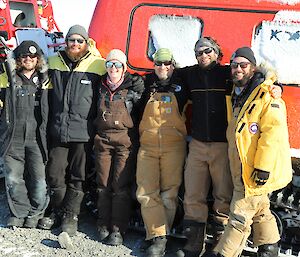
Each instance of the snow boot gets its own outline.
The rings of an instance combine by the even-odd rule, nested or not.
[[[101,242],[106,239],[109,235],[110,233],[107,227],[108,226],[97,226],[97,230],[99,241]]]
[[[176,253],[176,257],[198,257],[202,251],[205,237],[205,233],[206,225],[205,223],[200,223],[198,222],[185,220],[184,223],[184,232],[183,232],[187,239],[187,241],[183,249],[179,249]]]
[[[268,244],[258,246],[257,257],[277,257],[278,255],[279,248],[277,243],[273,244]]]
[[[119,228],[120,227],[114,226],[112,227],[112,231],[106,239],[105,242],[108,245],[117,246],[122,244],[123,242],[123,237],[121,232]]]
[[[23,218],[19,218],[11,216],[11,217],[8,218],[7,225],[8,228],[21,227],[23,227],[25,219]]]
[[[151,245],[147,248],[146,252],[146,256],[149,257],[163,257],[165,254],[165,252],[167,240],[165,236],[158,236],[160,237],[156,237],[152,239],[151,240]]]
[[[78,216],[80,212],[80,208],[81,204],[84,194],[82,191],[76,190],[72,188],[68,188],[63,202],[64,207],[63,208],[63,212],[62,223],[61,227],[63,232],[68,232],[69,236],[73,236],[75,235],[78,228]]]
[[[61,206],[66,193],[66,188],[52,188],[50,191],[50,213],[44,217],[39,220],[38,223],[37,227],[40,229],[44,229],[49,230],[60,226],[63,213],[62,214]]]

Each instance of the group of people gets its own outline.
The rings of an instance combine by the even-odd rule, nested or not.
[[[281,98],[282,88],[278,85],[275,73],[257,66],[253,51],[248,47],[241,47],[234,52],[229,65],[220,64],[223,54],[216,40],[210,37],[202,37],[196,42],[194,50],[198,65],[178,69],[171,50],[164,48],[158,49],[153,57],[154,71],[142,77],[128,72],[126,55],[119,49],[111,50],[105,60],[90,51],[88,33],[81,25],[73,25],[66,34],[66,49],[45,61],[41,49],[34,41],[25,41],[20,44],[2,67],[0,78],[0,155],[5,161],[5,178],[10,215],[6,226],[49,229],[59,226],[72,237],[77,231],[81,203],[84,196],[85,177],[91,166],[91,156],[94,151],[97,192],[97,228],[99,241],[111,245],[121,245],[131,215],[132,191],[136,184],[136,197],[140,205],[146,232],[146,257],[161,257],[165,254],[167,240],[173,225],[176,212],[179,187],[184,182],[184,218],[182,222],[186,239],[184,247],[176,252],[176,256],[197,257],[203,252],[209,209],[206,201],[211,190],[213,198],[213,247],[203,255],[232,257],[240,254],[253,226],[253,242],[258,248],[258,257],[277,256],[279,235],[275,219],[269,209],[268,193],[284,187],[290,182],[292,175],[285,105]],[[192,101],[191,138],[187,148],[187,131],[185,121],[185,106]]]

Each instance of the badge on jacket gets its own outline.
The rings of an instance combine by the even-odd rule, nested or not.
[[[249,132],[252,134],[256,134],[258,131],[258,127],[259,129],[258,124],[259,123],[254,123],[256,122],[252,123],[249,125]]]

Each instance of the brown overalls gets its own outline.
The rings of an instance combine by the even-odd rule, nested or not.
[[[96,130],[96,134],[94,142],[95,148],[95,165],[97,176],[98,198],[97,206],[98,208],[98,225],[110,227],[115,226],[119,227],[122,232],[124,232],[129,220],[131,208],[130,203],[130,185],[134,178],[133,165],[134,158],[131,150],[132,142],[130,133],[133,126],[133,122],[125,104],[125,100],[128,90],[123,88],[119,94],[121,99],[112,100],[113,95],[119,92],[114,92],[110,97],[107,93],[101,96],[97,117],[95,121]]]

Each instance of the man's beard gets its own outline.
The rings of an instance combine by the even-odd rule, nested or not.
[[[235,86],[240,87],[244,87],[249,81],[252,77],[254,73],[252,71],[250,74],[246,75],[244,75],[242,79],[236,79],[234,76],[232,80]]]
[[[88,46],[84,46],[86,47],[82,47],[80,50],[80,52],[74,53],[70,52],[68,47],[65,49],[67,50],[65,50],[68,56],[72,61],[76,62],[80,60],[87,52],[88,50]]]

